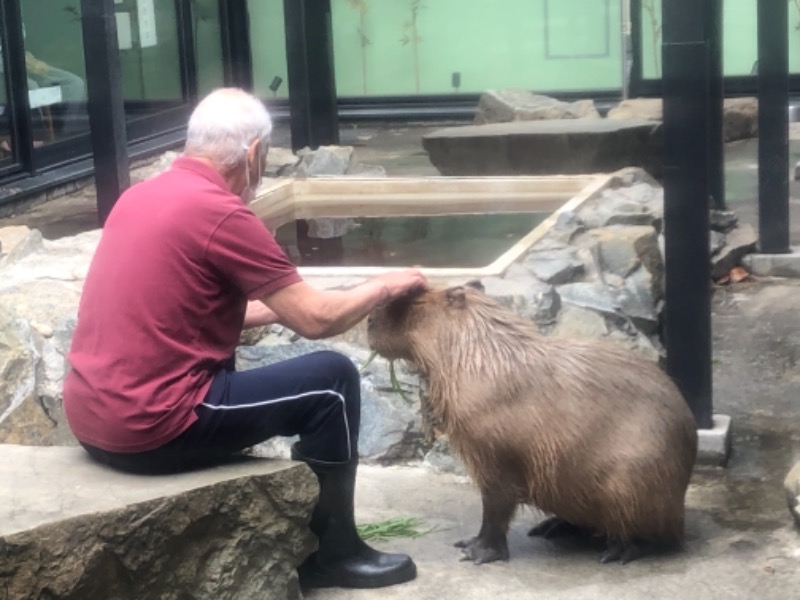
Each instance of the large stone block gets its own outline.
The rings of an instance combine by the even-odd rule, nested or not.
[[[526,121],[445,128],[423,136],[423,145],[432,162],[443,175],[520,175],[577,174],[611,172],[627,167],[642,167],[655,177],[660,177],[663,170],[661,124],[650,121],[620,121],[600,119],[562,119],[556,120]]]
[[[81,448],[0,445],[0,560],[0,591],[13,600],[133,600],[236,599],[251,598],[283,600],[301,597],[295,568],[314,550],[317,541],[307,526],[318,492],[316,478],[308,467],[299,463],[246,458],[223,466],[167,477],[126,475],[92,463]]]
[[[600,118],[593,101],[589,100],[581,100],[574,102],[563,102],[551,97],[519,89],[508,89],[504,90],[489,90],[483,93],[480,97],[475,119],[475,124],[552,119],[569,119]]]
[[[727,142],[757,137],[758,133],[758,99],[751,97],[743,97],[741,98],[725,98],[723,108],[723,140]],[[624,100],[609,111],[607,118],[614,120],[642,120],[661,121],[663,117],[663,103],[661,98],[634,98]]]

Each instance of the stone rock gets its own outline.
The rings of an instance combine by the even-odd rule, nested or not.
[[[773,254],[765,254],[758,252],[746,255],[742,259],[742,264],[746,270],[756,276],[765,277],[800,278],[800,261],[797,260],[800,255],[800,248],[796,247],[792,247],[789,253]]]
[[[800,527],[800,461],[794,465],[785,478],[784,483],[784,489],[789,511],[795,522],[796,526]]]
[[[41,242],[33,252],[20,252],[21,244],[4,260],[0,277],[0,321],[23,323],[27,337],[6,341],[0,354],[23,352],[31,359],[25,363],[25,381],[33,385],[23,400],[17,396],[25,386],[8,378],[0,383],[0,397],[16,398],[11,407],[0,408],[0,442],[44,445],[76,443],[67,425],[61,405],[63,380],[67,367],[66,356],[71,339],[84,275],[99,237],[98,231],[69,238]],[[10,325],[1,327],[8,334],[19,330]]]
[[[552,324],[557,317],[561,309],[561,299],[555,288],[550,288],[545,291],[538,293],[535,299],[536,307],[533,317],[536,322],[540,327]]]
[[[604,225],[608,226],[613,225],[636,226],[653,226],[658,219],[644,207],[633,205],[622,205],[618,207],[619,211],[609,216]]]
[[[28,230],[24,235],[14,240],[12,237],[12,242],[8,245],[7,250],[2,259],[3,264],[11,264],[19,261],[30,255],[35,253],[42,249],[43,245],[43,239],[39,230]]]
[[[147,158],[142,161],[135,161],[134,166],[137,167],[131,170],[131,184],[135,184],[155,176],[168,170],[172,166],[173,160],[183,153],[176,151],[167,151],[153,159]]]
[[[5,597],[23,600],[46,598],[54,600],[136,600],[144,598],[175,600],[194,598],[229,600],[251,598],[281,600],[302,598],[295,569],[316,547],[317,542],[307,525],[318,495],[317,479],[305,464],[245,459],[218,467],[162,478],[137,477],[110,470],[91,462],[81,448],[48,448],[5,445],[0,447],[0,478],[4,483],[0,505],[0,583]]]
[[[612,172],[625,167],[641,167],[657,178],[661,176],[663,169],[662,131],[660,123],[649,121],[617,121],[605,119],[560,119],[463,126],[442,129],[423,136],[423,146],[434,166],[444,175],[543,175]]]
[[[453,452],[450,446],[446,435],[442,435],[441,437],[437,438],[430,450],[426,453],[423,461],[423,465],[436,472],[449,473],[466,476],[467,472],[463,462]]]
[[[481,279],[485,292],[509,308],[519,313],[527,316],[531,314],[533,301],[537,294],[548,287],[543,284],[528,277],[527,280],[510,278],[490,277]]]
[[[536,251],[531,252],[524,258],[524,263],[537,278],[549,284],[558,285],[572,282],[584,273],[584,264],[575,258],[575,250],[566,250]]]
[[[726,235],[726,244],[717,255],[712,258],[712,278],[715,280],[719,279],[730,272],[735,267],[740,265],[744,256],[755,251],[756,249],[758,237],[751,225],[745,225],[737,228]]]
[[[285,171],[294,167],[300,160],[296,154],[289,148],[270,146],[267,157],[266,168],[266,175],[274,177]]]
[[[648,337],[640,333],[632,335],[626,333],[618,330],[612,330],[607,338],[609,342],[618,344],[636,353],[646,359],[656,363],[661,363],[665,360],[666,352],[662,345],[652,337]]]
[[[619,310],[619,305],[615,296],[606,286],[598,282],[579,282],[558,286],[556,289],[561,299],[563,305],[568,304],[600,313],[604,315],[618,316]],[[562,312],[567,307],[562,306]]]
[[[723,112],[723,138],[725,142],[757,137],[758,129],[758,103],[756,98],[725,98]],[[659,98],[635,98],[621,101],[619,105],[608,112],[607,118],[614,120],[640,120],[663,121],[663,101]]]
[[[2,264],[3,255],[7,255],[12,252],[15,247],[27,239],[31,233],[31,229],[26,226],[8,226],[0,228],[0,264]]]
[[[652,284],[652,276],[644,268],[639,268],[636,272],[626,279],[624,286],[617,291],[617,299],[621,312],[628,317],[638,330],[648,335],[656,333],[658,329],[658,316],[651,288]]]
[[[537,245],[537,249],[554,249],[565,248],[572,240],[575,235],[585,230],[585,226],[580,217],[574,211],[563,211],[558,214],[556,221],[548,236]],[[542,242],[550,242],[547,246]]]
[[[357,161],[353,146],[323,146],[314,151],[307,147],[299,151],[296,156],[285,151],[272,158],[268,158],[268,173],[278,177],[294,177],[347,176],[370,177],[386,177],[386,170],[381,165],[366,165]],[[269,171],[270,160],[276,160],[276,169]]]
[[[622,188],[609,187],[601,192],[599,199],[587,202],[579,209],[578,213],[583,223],[590,228],[598,228],[613,225],[656,226],[663,217],[663,189],[656,183],[649,183],[641,182]]]
[[[12,400],[6,407],[0,401],[0,443],[15,443],[33,445],[73,445],[77,443],[68,426],[62,406],[62,387],[67,368],[66,354],[70,343],[75,321],[73,316],[64,316],[60,310],[54,308],[51,319],[33,317],[42,307],[25,303],[25,290],[29,291],[46,286],[43,281],[35,285],[27,285],[21,290],[5,291],[0,297],[0,315],[12,314],[27,334],[25,338],[13,340],[3,338],[14,333],[14,327],[5,328],[4,317],[0,316],[0,325],[4,333],[0,333],[0,363],[4,363],[3,356],[21,352],[30,359],[19,365],[21,369],[17,376],[0,379],[0,398],[8,398]],[[69,296],[65,295],[65,306],[69,306]],[[5,346],[10,340],[14,344]],[[55,289],[58,282],[52,282]]]
[[[663,118],[663,101],[659,98],[633,98],[621,101],[617,106],[609,110],[607,114],[607,119],[618,120],[638,120],[661,121]]]
[[[723,113],[723,133],[725,142],[729,142],[744,139],[754,138],[758,136],[758,98],[748,97],[743,98],[726,98],[724,102]]]
[[[476,124],[553,119],[573,119],[600,118],[592,100],[583,100],[575,102],[563,102],[547,96],[536,94],[526,90],[518,89],[507,89],[505,90],[489,90],[483,93],[480,98],[475,119]]]
[[[711,209],[709,213],[710,228],[714,231],[722,233],[726,233],[734,229],[738,223],[738,217],[734,212]]]
[[[36,398],[36,366],[40,356],[31,326],[8,309],[0,306],[0,442],[7,443],[24,440],[29,437],[37,437],[41,420],[35,406]]]
[[[615,225],[590,230],[585,236],[597,245],[602,270],[625,278],[637,269],[640,264],[644,264],[648,270],[658,272],[661,268],[656,231],[651,227],[645,226],[634,226],[624,227]]]
[[[297,164],[281,172],[281,176],[308,177],[344,175],[349,168],[353,153],[353,146],[321,146],[315,151],[307,147],[297,152],[298,160]]]
[[[557,323],[551,334],[558,337],[573,338],[588,338],[599,339],[608,335],[609,330],[605,320],[602,315],[595,311],[573,306],[566,306],[559,312]]]
[[[627,189],[638,184],[645,184],[652,186],[660,187],[659,182],[643,169],[634,167],[627,167],[611,173],[608,182],[609,188],[623,192]]]
[[[710,252],[712,257],[716,255],[726,244],[726,238],[725,234],[717,231],[712,230],[710,233]]]

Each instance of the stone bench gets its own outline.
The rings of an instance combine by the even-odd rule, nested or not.
[[[22,600],[32,599],[109,600],[265,599],[301,598],[295,567],[316,548],[316,539],[307,526],[318,492],[317,479],[306,465],[289,461],[243,458],[214,468],[171,476],[137,476],[116,472],[93,463],[80,447],[0,446],[0,596]]]
[[[597,119],[556,119],[552,120],[523,121],[452,127],[435,131],[423,137],[423,147],[428,152],[430,160],[442,175],[469,175],[473,176],[579,174],[613,172],[626,167],[641,167],[660,180],[663,170],[662,125],[658,122]]]

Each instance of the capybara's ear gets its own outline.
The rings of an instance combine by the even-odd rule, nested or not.
[[[473,288],[482,292],[485,292],[485,288],[481,281],[477,279],[476,279],[468,281],[464,284],[467,286]]]
[[[445,293],[448,303],[451,307],[460,309],[466,307],[466,289],[462,286],[456,286],[446,290]]]

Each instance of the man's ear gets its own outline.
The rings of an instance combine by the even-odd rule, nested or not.
[[[260,164],[261,154],[260,155],[261,147],[261,140],[255,139],[248,145],[247,152],[246,156],[248,165],[255,165]]]

